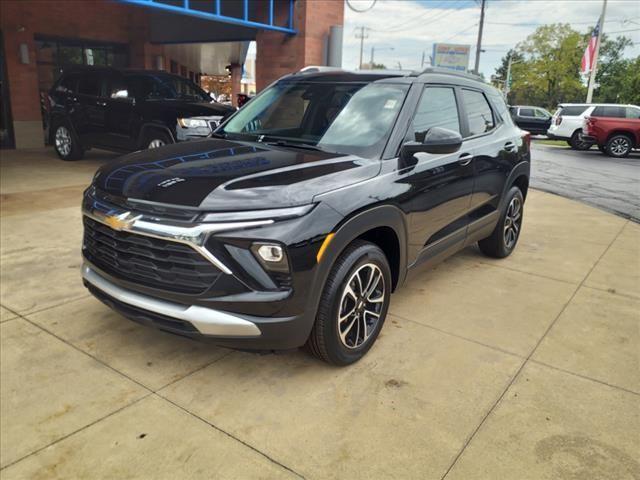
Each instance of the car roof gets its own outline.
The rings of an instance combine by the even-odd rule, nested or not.
[[[391,79],[400,80],[404,83],[411,83],[415,81],[424,81],[435,76],[439,76],[446,80],[459,79],[464,79],[468,81],[475,82],[484,86],[491,86],[479,76],[469,73],[456,71],[448,69],[435,67],[429,67],[421,71],[380,69],[370,70],[348,70],[336,67],[318,66],[309,66],[289,75],[281,78],[280,80],[292,81],[305,81],[333,83],[336,82],[360,82],[367,83],[387,79]]]

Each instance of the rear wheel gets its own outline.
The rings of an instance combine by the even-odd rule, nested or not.
[[[568,143],[573,149],[578,150],[586,150],[590,149],[593,143],[585,141],[580,138],[582,131],[578,129],[572,136]]]
[[[514,186],[509,191],[506,198],[505,205],[498,222],[494,230],[490,236],[478,242],[479,248],[485,255],[496,258],[503,258],[509,256],[515,248],[522,228],[524,199],[521,191],[518,187]]]
[[[622,134],[618,134],[613,136],[608,140],[605,148],[606,154],[613,157],[622,158],[628,156],[632,148],[632,140],[626,135]]]
[[[379,247],[371,243],[358,240],[347,247],[334,264],[324,287],[314,326],[306,345],[308,350],[317,357],[332,364],[343,366],[356,362],[366,354],[375,341],[385,321],[390,299],[391,281],[390,268],[386,257]]]
[[[77,160],[82,158],[84,153],[82,148],[76,136],[67,123],[59,123],[54,125],[54,132],[53,136],[54,148],[57,154],[62,160],[69,161]]]

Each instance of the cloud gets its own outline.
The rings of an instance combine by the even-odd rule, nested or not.
[[[361,42],[355,36],[357,27],[366,26],[368,38],[364,41],[364,61],[369,62],[372,45],[380,49],[375,55],[375,63],[382,63],[391,68],[397,68],[399,63],[404,69],[419,69],[424,51],[427,63],[434,42],[470,44],[474,53],[477,36],[480,11],[478,2],[471,0],[378,0],[372,9],[364,13],[357,13],[345,6],[343,68],[358,68]],[[601,14],[602,0],[487,0],[483,46],[486,51],[481,54],[480,70],[488,78],[499,64],[500,60],[509,49],[522,41],[540,25],[554,23],[569,23],[576,31],[589,32]],[[635,44],[625,52],[627,56],[640,56],[640,3],[636,0],[609,0],[604,31],[611,32],[612,36],[627,35]],[[372,0],[348,0],[355,8],[364,9],[372,5]],[[473,66],[475,54],[472,53],[469,66]],[[620,33],[612,33],[631,29],[636,31]]]

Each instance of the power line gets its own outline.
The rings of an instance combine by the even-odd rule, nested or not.
[[[441,12],[436,13],[434,17],[428,18],[426,22],[423,21],[424,17],[427,13],[434,13],[429,10],[409,20],[386,29],[375,29],[374,31],[381,33],[392,33],[407,29],[413,28],[419,25],[422,27],[433,23],[455,12],[460,11],[456,8],[448,8]],[[459,5],[462,0],[456,0],[446,4],[450,7],[457,5]],[[409,26],[410,24],[414,25]]]

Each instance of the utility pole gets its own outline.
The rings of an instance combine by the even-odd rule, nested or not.
[[[479,65],[481,49],[483,32],[484,21],[485,11],[485,6],[486,0],[481,0],[481,12],[479,26],[477,42],[476,48],[475,65],[474,71],[478,76],[479,72]]]
[[[599,20],[598,31],[598,36],[596,41],[596,45],[593,63],[593,66],[591,70],[588,85],[588,90],[587,94],[586,103],[592,103],[593,92],[595,84],[597,69],[597,65],[600,45],[603,32],[606,9],[607,4],[607,0],[604,0],[603,3],[602,12]]]
[[[425,58],[425,52],[423,49],[421,63],[421,68],[424,68]]]
[[[372,46],[371,49],[371,55],[370,64],[370,68],[373,69],[374,61],[375,46]]]
[[[357,30],[360,30],[360,34],[356,33],[355,37],[360,40],[360,52],[359,69],[362,69],[363,61],[363,60],[364,38],[368,38],[368,34],[366,34],[367,27],[363,26],[360,27],[357,27]]]

